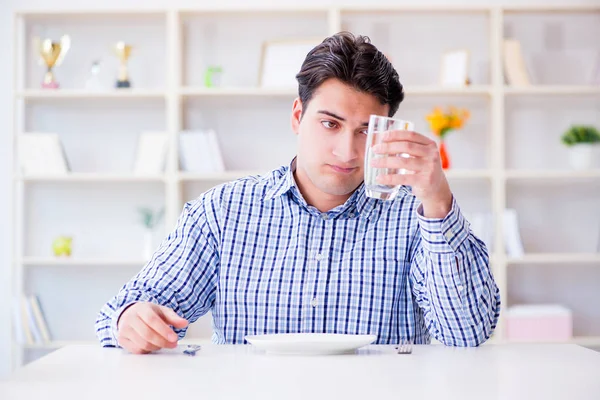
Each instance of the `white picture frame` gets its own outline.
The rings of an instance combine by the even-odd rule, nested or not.
[[[446,87],[463,87],[468,85],[468,81],[470,53],[467,49],[459,49],[450,51],[444,52],[442,56],[440,76],[440,85]]]
[[[281,89],[292,89],[297,87],[297,82],[295,77],[300,70],[303,63],[307,55],[312,49],[323,41],[323,38],[305,38],[307,39],[287,40],[276,40],[263,42],[259,69],[258,86],[262,88]]]
[[[18,147],[21,171],[25,176],[38,175],[64,175],[71,171],[63,145],[57,133],[37,132],[28,132],[18,137]]]
[[[160,174],[164,172],[168,143],[168,136],[166,132],[142,132],[139,136],[135,160],[133,166],[133,173],[138,176]]]

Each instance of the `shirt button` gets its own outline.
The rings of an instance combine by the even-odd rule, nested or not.
[[[324,213],[322,214],[321,215],[322,219],[326,220],[329,219],[329,215],[325,213]]]
[[[457,288],[459,291],[463,291],[464,289],[465,288],[461,285],[458,285]]]
[[[451,232],[447,232],[445,235],[445,236],[447,240],[451,240],[454,236]]]
[[[317,307],[317,305],[318,303],[316,298],[314,298],[310,301],[312,302],[310,303],[312,307]]]
[[[353,218],[357,215],[354,213],[349,213],[348,216],[349,218]]]
[[[324,256],[320,253],[318,253],[315,258],[316,258],[317,261],[319,261],[323,260]]]

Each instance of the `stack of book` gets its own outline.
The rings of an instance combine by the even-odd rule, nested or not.
[[[16,338],[19,343],[31,345],[38,344],[45,344],[50,343],[51,337],[37,296],[33,295],[27,296],[22,294],[21,298],[17,299],[13,302],[13,322]]]

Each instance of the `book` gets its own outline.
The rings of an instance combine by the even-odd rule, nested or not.
[[[65,152],[58,135],[54,133],[26,133],[18,136],[18,151],[22,173],[25,175],[31,175],[40,174],[47,175],[66,174],[70,169]]]
[[[493,214],[488,212],[478,212],[472,214],[467,218],[470,223],[471,229],[474,235],[482,241],[484,242],[490,254],[493,252],[493,248],[494,226]]]
[[[34,339],[34,343],[41,344],[43,343],[42,335],[36,321],[31,305],[27,296],[22,295],[22,299],[26,315],[26,319],[29,325],[29,329]]]
[[[42,311],[40,304],[39,299],[37,295],[32,295],[28,297],[28,298],[35,320],[38,330],[40,331],[43,342],[48,343],[52,340],[44,317]]]
[[[506,250],[507,254],[511,257],[518,258],[524,256],[524,250],[519,230],[518,219],[517,213],[515,209],[505,209],[503,216],[503,227]]]
[[[133,170],[134,174],[139,175],[161,174],[164,170],[167,150],[168,137],[166,133],[162,132],[144,132],[139,135],[137,150]]]
[[[190,172],[203,173],[208,173],[223,172],[225,169],[216,134],[212,129],[205,131],[185,131],[181,132],[179,137],[180,153],[180,164],[182,170]]]
[[[26,344],[35,344],[35,339],[32,331],[30,327],[29,317],[27,309],[28,309],[24,296],[20,297],[18,302],[20,310],[20,319],[23,332],[26,340]]]
[[[505,39],[503,45],[503,60],[505,75],[508,84],[514,86],[527,86],[531,85],[530,75],[529,75],[523,54],[520,42],[514,39]]]

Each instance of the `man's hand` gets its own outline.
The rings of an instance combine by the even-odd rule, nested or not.
[[[380,154],[386,154],[390,157],[372,159],[372,166],[378,168],[404,169],[411,172],[404,174],[378,175],[378,183],[388,185],[406,185],[411,186],[414,194],[422,203],[424,216],[431,218],[443,218],[450,212],[452,204],[452,194],[442,168],[439,153],[436,142],[418,133],[410,131],[390,131],[384,133],[383,142],[373,147],[374,152]],[[400,157],[402,153],[411,155],[411,158]]]
[[[118,321],[117,326],[118,333],[117,338],[119,345],[134,354],[143,354],[158,350],[162,348],[176,348],[178,336],[169,325],[179,328],[183,328],[188,325],[188,321],[182,318],[169,308],[146,302],[140,302],[134,304],[127,308],[121,315]]]

